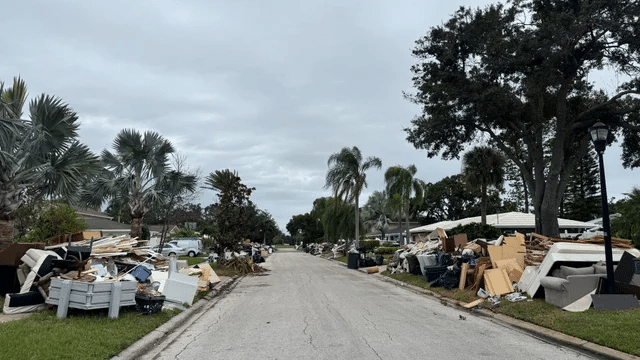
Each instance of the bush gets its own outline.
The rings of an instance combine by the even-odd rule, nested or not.
[[[31,231],[20,241],[33,242],[41,242],[58,235],[75,233],[86,229],[86,223],[83,217],[79,216],[74,209],[64,204],[53,204],[46,208],[40,213],[38,218]]]
[[[626,194],[626,198],[616,203],[616,211],[620,213],[620,217],[614,219],[611,223],[611,231],[614,236],[625,239],[632,240],[635,247],[640,249],[640,189],[634,187],[631,192]]]
[[[366,248],[366,251],[372,251],[376,248],[380,246],[380,241],[376,240],[371,240],[369,241],[360,241],[359,246],[362,247]]]
[[[487,240],[496,239],[503,234],[502,230],[490,225],[484,225],[480,223],[471,223],[466,225],[459,225],[448,231],[447,230],[447,235],[450,236],[458,234],[466,234],[469,241],[480,238],[489,239]]]
[[[400,247],[380,247],[376,249],[375,248],[375,253],[378,254],[383,255],[392,254],[396,252],[399,248]]]

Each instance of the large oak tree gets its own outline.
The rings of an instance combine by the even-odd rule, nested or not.
[[[460,8],[444,25],[431,28],[427,35],[417,41],[413,53],[419,62],[412,67],[414,85],[417,92],[405,96],[422,107],[422,113],[412,120],[412,125],[407,129],[408,139],[415,147],[427,150],[430,157],[440,155],[446,159],[456,158],[470,144],[484,142],[499,149],[519,167],[531,192],[536,220],[536,231],[548,235],[558,235],[558,205],[565,191],[569,176],[579,160],[583,158],[591,145],[587,129],[599,120],[612,129],[610,141],[623,138],[623,164],[628,167],[640,166],[640,46],[640,1],[578,0],[515,0],[481,9]],[[589,77],[594,70],[605,68],[622,81],[614,94],[609,94],[595,87]]]

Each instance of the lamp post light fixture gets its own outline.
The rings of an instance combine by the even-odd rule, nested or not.
[[[599,158],[602,208],[603,227],[607,276],[608,290],[609,294],[615,294],[615,282],[613,266],[612,246],[611,239],[609,211],[607,197],[605,176],[603,158],[603,154],[606,147],[609,130],[608,126],[600,122],[596,122],[589,130],[594,146]]]

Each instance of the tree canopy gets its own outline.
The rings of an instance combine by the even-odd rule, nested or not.
[[[367,187],[366,176],[366,171],[372,168],[380,169],[382,165],[381,159],[374,157],[368,157],[365,161],[360,151],[355,145],[353,148],[345,147],[339,152],[331,155],[328,160],[327,164],[329,168],[326,175],[326,181],[325,188],[332,188],[334,193],[334,197],[343,199],[348,202],[355,201],[355,235],[356,247],[359,240],[359,231],[360,227],[359,220],[359,197],[362,189]]]
[[[104,168],[100,175],[87,188],[83,193],[83,201],[93,207],[101,206],[105,200],[117,204],[116,208],[124,208],[128,206],[131,216],[131,236],[138,238],[141,234],[143,217],[153,205],[162,203],[172,180],[164,177],[170,173],[169,155],[175,152],[173,145],[156,132],[148,131],[143,134],[134,129],[123,129],[116,136],[113,142],[113,152],[105,149],[100,156]],[[187,182],[195,181],[188,177]]]
[[[0,81],[0,234],[0,250],[13,241],[12,235],[17,211],[26,203],[36,201],[44,197],[60,197],[70,202],[77,201],[78,189],[92,177],[97,168],[98,160],[88,147],[77,140],[79,125],[78,114],[58,97],[43,94],[30,101],[29,108],[29,120],[22,119],[23,110],[27,97],[27,88],[25,82],[19,78],[14,78],[12,87],[5,88]]]
[[[611,128],[610,142],[621,137],[623,150],[623,166],[640,167],[640,42],[639,1],[579,0],[514,0],[480,9],[461,8],[444,25],[431,28],[427,35],[417,41],[413,54],[419,61],[412,67],[415,93],[405,95],[409,100],[421,105],[422,111],[407,129],[408,141],[418,148],[426,149],[429,157],[440,155],[446,159],[457,158],[467,145],[480,141],[499,149],[519,167],[531,192],[536,220],[536,231],[549,235],[558,235],[558,205],[566,187],[569,175],[591,146],[587,129],[599,120]],[[590,74],[599,68],[610,71],[622,80],[614,94],[608,94],[590,82]]]
[[[505,165],[505,158],[501,153],[493,148],[486,146],[476,146],[463,155],[462,166],[462,173],[468,187],[481,195],[481,223],[486,225],[486,220],[488,200],[488,191],[490,187],[501,188],[504,181]]]
[[[205,188],[217,191],[218,202],[216,203],[215,222],[217,226],[218,233],[218,237],[217,241],[219,245],[218,252],[221,256],[225,248],[232,250],[236,250],[239,244],[248,235],[247,226],[251,193],[256,188],[250,188],[241,182],[241,179],[237,172],[227,169],[223,170],[218,170],[208,175],[205,179]]]

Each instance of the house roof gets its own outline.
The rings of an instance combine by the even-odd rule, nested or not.
[[[130,225],[128,224],[121,223],[107,219],[101,218],[85,217],[86,224],[87,226],[87,230],[96,230],[94,231],[103,230],[123,230],[130,231]]]
[[[99,218],[111,220],[113,218],[112,217],[102,212],[93,209],[85,208],[77,208],[75,209],[77,213],[78,214],[82,216],[86,219],[91,218]]]
[[[526,228],[535,229],[535,215],[518,212],[509,212],[505,213],[487,215],[487,224],[499,228],[510,228],[519,229]],[[445,230],[449,230],[459,225],[466,225],[472,223],[481,223],[481,217],[477,216],[451,221],[445,221],[434,223],[410,229],[411,233],[417,233],[432,232],[439,227]],[[566,219],[558,218],[559,228],[564,229],[582,228],[587,229],[593,228],[595,224],[591,223]]]

